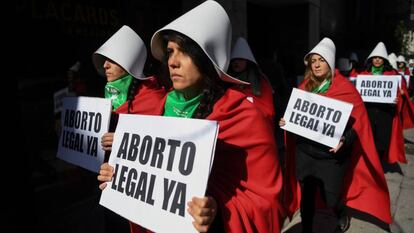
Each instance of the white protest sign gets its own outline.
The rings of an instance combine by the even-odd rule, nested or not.
[[[94,172],[99,172],[101,164],[103,163],[104,157],[104,152],[101,146],[101,139],[103,134],[108,132],[111,110],[111,100],[102,98],[84,97],[65,97],[63,100],[63,106],[61,120],[62,131],[60,137],[58,148],[57,157],[73,164],[77,165]]]
[[[194,197],[204,197],[212,163],[218,131],[218,125],[217,121],[169,117],[120,114],[118,123],[114,138],[109,164],[115,168],[113,179],[102,192],[100,204],[108,208],[131,221],[158,233],[165,233],[175,231],[182,233],[193,233],[197,232],[192,223],[194,219],[187,213],[187,203]]]
[[[342,135],[353,107],[352,104],[334,99],[315,94],[295,88],[293,88],[285,113],[283,117],[286,123],[282,128],[293,133],[328,146],[333,148],[337,146]]]
[[[358,75],[356,84],[356,88],[359,92],[364,102],[389,103],[393,104],[397,94],[399,79],[399,75],[392,76],[386,75]]]

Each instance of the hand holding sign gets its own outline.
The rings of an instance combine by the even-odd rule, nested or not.
[[[102,149],[105,151],[110,151],[112,150],[112,146],[114,134],[113,132],[107,132],[109,133],[105,133],[102,137],[101,142]]]
[[[208,196],[208,197],[199,198],[197,197],[193,197],[191,201],[187,204],[189,208],[187,210],[192,217],[194,218],[193,225],[197,230],[199,232],[207,232],[216,215],[217,211],[217,204],[216,200],[212,197]]]
[[[340,149],[343,145],[343,140],[340,140],[338,144],[335,148],[331,148],[329,151],[329,152],[334,153],[335,153],[340,150]]]
[[[284,118],[281,118],[279,122],[279,126],[281,127],[285,126],[286,122],[285,122]]]
[[[97,179],[102,182],[104,182],[99,185],[99,187],[102,191],[107,185],[106,181],[107,182],[108,182],[112,180],[114,173],[114,168],[107,163],[105,163],[101,165],[98,177]]]

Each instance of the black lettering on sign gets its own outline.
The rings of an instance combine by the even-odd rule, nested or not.
[[[319,124],[319,120],[313,118],[309,118],[305,115],[297,114],[299,113],[292,112],[291,116],[290,117],[289,122],[296,124],[314,131],[317,132],[318,124]]]
[[[153,153],[151,161],[151,166],[159,168],[161,168],[164,156],[163,153],[164,149],[165,151],[166,144],[165,140],[162,138],[156,137],[155,139]]]
[[[138,153],[138,146],[140,142],[140,136],[137,134],[132,134],[132,136],[129,151],[128,149],[128,154],[127,159],[131,161],[136,161],[136,160]]]
[[[322,133],[322,134],[326,134],[324,135],[329,136],[333,138],[334,136],[335,130],[335,126],[324,122]]]
[[[84,111],[66,109],[64,116],[64,126],[70,128],[79,129],[87,131],[92,131],[92,130],[96,133],[98,133],[101,129],[102,120],[102,116],[101,113],[88,112]]]
[[[178,147],[180,147],[180,141],[171,139],[168,140],[168,144],[170,147],[170,152],[168,158],[167,168],[165,168],[169,171],[172,171],[172,168],[175,156],[177,146]]]
[[[302,99],[298,98],[295,103],[293,107],[293,109],[300,110],[301,106],[300,108],[301,104],[301,100]]]
[[[389,90],[383,90],[383,97],[391,97],[392,95],[391,96],[391,91]]]
[[[361,88],[365,88],[366,86],[366,81],[362,80],[361,83]]]
[[[196,147],[194,143],[190,142],[185,142],[182,149],[179,164],[179,170],[182,175],[189,175],[192,171],[194,163],[196,151]]]
[[[75,151],[83,153],[84,152],[83,147],[84,135],[82,134],[77,133],[69,131],[63,130],[62,133],[62,142],[61,146]]]
[[[113,177],[113,179],[111,187],[113,190],[117,190],[117,174],[119,166],[118,164],[115,164],[114,172]]]
[[[92,156],[97,157],[98,140],[98,138],[96,137],[91,136],[87,136],[87,154],[91,155]]]
[[[151,136],[147,135],[143,138],[141,145],[139,156],[139,162],[144,165],[148,162],[150,156],[152,144],[152,140]]]
[[[156,137],[154,139],[149,135],[144,136],[141,141],[139,134],[132,134],[130,141],[130,134],[125,132],[121,142],[116,156],[119,158],[135,161],[137,157],[140,164],[145,165],[150,161],[150,166],[161,169],[166,158],[168,160],[165,169],[169,171],[172,171],[176,157],[175,154],[180,153],[178,167],[176,167],[181,174],[186,176],[192,173],[196,152],[196,147],[195,143],[189,141],[182,144],[181,151],[177,150],[180,148],[181,142],[177,140],[168,139],[168,143],[164,138]],[[168,152],[168,158],[165,156]],[[170,151],[165,152],[166,149]]]
[[[129,139],[129,133],[124,133],[121,143],[121,144],[118,150],[117,157],[119,158],[126,159],[128,149]]]
[[[361,92],[361,96],[376,97],[380,97],[380,93],[379,90],[367,89],[362,89]]]
[[[134,193],[134,198],[138,200],[138,199],[142,201],[142,202],[146,202],[147,204],[154,205],[153,193],[154,189],[155,180],[156,176],[151,174],[149,181],[149,183],[147,186],[148,180],[148,174],[145,172],[141,171],[138,183],[136,186],[135,195]]]
[[[133,168],[129,168],[126,166],[121,166],[115,163],[114,177],[112,182],[111,189],[115,190],[119,192],[124,193],[128,196],[136,199],[151,205],[154,205],[153,193],[154,191],[156,175],[152,175],[148,176],[148,174],[142,171],[140,172]],[[120,169],[120,172],[117,171]]]
[[[170,207],[171,206],[169,210],[170,212],[175,214],[178,209],[178,214],[183,217],[184,217],[185,210],[186,190],[186,184],[172,180],[171,179],[171,183],[167,178],[164,178],[164,198],[163,202],[162,209],[167,210],[170,203]],[[175,190],[173,199],[171,203],[171,205],[169,199],[170,201],[170,199],[174,190]]]

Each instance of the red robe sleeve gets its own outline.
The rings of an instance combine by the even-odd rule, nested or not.
[[[276,145],[273,135],[273,131],[263,114],[247,100],[245,95],[230,88],[226,93],[215,105],[212,114],[206,119],[219,121],[219,132],[214,164],[211,173],[207,192],[217,199],[219,204],[223,222],[225,226],[226,232],[280,232],[284,215],[280,202],[282,185],[282,177]]]
[[[349,77],[357,77],[358,73],[356,69],[357,68],[352,68],[351,73],[350,71]]]
[[[369,214],[386,223],[392,223],[390,208],[390,199],[387,185],[380,161],[376,151],[368,116],[363,102],[358,92],[350,82],[340,75],[336,75],[333,80],[331,86],[328,90],[325,96],[354,104],[350,119],[352,122],[352,126],[358,137],[352,146],[351,159],[351,164],[345,176],[344,185],[344,194],[343,199],[345,204],[350,207]],[[299,208],[300,198],[300,193],[298,183],[295,176],[294,149],[295,145],[291,138],[287,137],[286,175],[285,190],[285,203],[290,217]],[[300,86],[303,90],[304,83]]]

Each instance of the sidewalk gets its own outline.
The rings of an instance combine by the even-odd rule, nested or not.
[[[390,228],[392,233],[414,233],[414,129],[404,131],[404,136],[406,140],[406,156],[409,163],[392,166],[384,165],[385,175],[390,193],[391,205],[391,211],[394,222],[391,224]],[[356,216],[354,212],[350,212],[351,218],[351,224],[348,233],[379,233],[388,232],[388,231],[375,224],[369,222],[365,220],[361,220],[361,216]],[[336,225],[335,217],[332,211],[318,211],[315,217],[314,232],[321,233],[332,233]],[[296,213],[291,222],[286,223],[282,230],[283,233],[301,233],[300,214]]]

